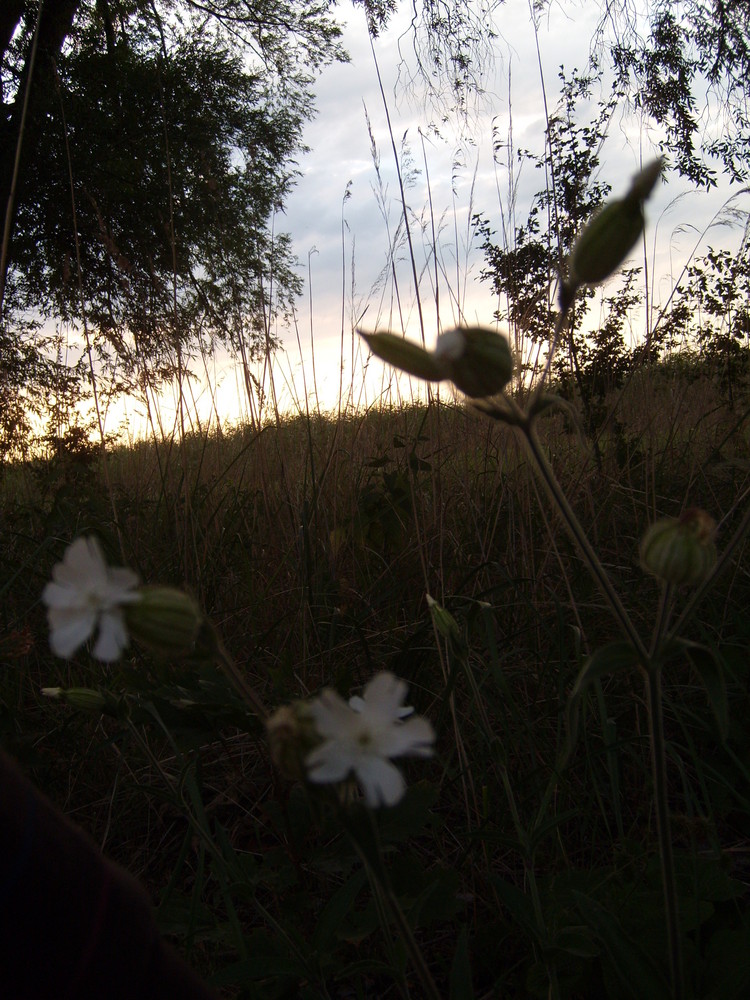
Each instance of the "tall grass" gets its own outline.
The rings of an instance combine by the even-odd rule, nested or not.
[[[322,413],[314,371],[290,414],[282,411],[270,352],[257,375],[242,358],[249,420],[234,429],[190,419],[189,381],[181,377],[173,427],[149,408],[153,438],[98,450],[62,436],[51,454],[1,468],[5,544],[0,552],[0,737],[51,797],[112,855],[147,882],[163,929],[226,997],[452,997],[659,997],[670,995],[668,949],[656,843],[647,705],[636,677],[624,670],[601,676],[582,698],[579,742],[570,748],[569,695],[588,656],[618,636],[605,602],[530,471],[529,456],[511,431],[440,392],[420,401],[393,382],[371,399],[351,382],[334,413]],[[106,671],[85,653],[66,663],[49,654],[40,593],[67,541],[95,534],[113,562],[130,564],[145,581],[178,585],[194,594],[248,683],[269,707],[306,696],[326,685],[348,692],[384,668],[408,680],[412,702],[438,731],[438,756],[409,766],[411,787],[397,807],[367,816],[326,808],[304,783],[285,783],[270,764],[263,728],[222,675],[197,659],[163,661],[136,648]],[[742,998],[750,989],[747,859],[750,832],[748,618],[750,584],[741,547],[728,571],[701,604],[686,637],[715,653],[713,690],[688,658],[671,661],[663,676],[669,796],[687,997]],[[642,637],[651,634],[660,593],[638,564],[638,541],[654,518],[702,506],[718,520],[720,545],[740,522],[750,485],[749,388],[746,374],[726,394],[708,369],[695,374],[676,362],[639,370],[607,404],[597,461],[569,411],[552,411],[540,421],[539,437],[555,473]],[[403,184],[397,223],[383,215],[390,254],[380,289],[390,317],[406,315],[394,259],[407,233],[425,233],[424,261],[411,240],[412,295],[429,276],[437,330],[446,301],[461,316],[461,294],[439,249],[440,224],[429,211],[422,225],[410,214]],[[41,698],[42,687],[107,689],[128,708],[91,717]],[[346,239],[342,216],[341,365],[358,363],[354,320],[346,324]],[[447,633],[433,627],[427,593],[451,613],[457,627]],[[690,597],[679,592],[675,616]]]
[[[184,585],[196,595],[243,671],[270,705],[304,695],[327,683],[345,691],[385,667],[409,680],[414,702],[439,731],[439,758],[410,769],[416,783],[400,806],[377,821],[394,890],[444,996],[546,995],[552,967],[559,996],[635,996],[662,963],[658,878],[651,866],[650,780],[643,701],[629,674],[604,680],[585,702],[582,742],[558,782],[543,828],[536,826],[538,803],[566,739],[566,700],[585,654],[615,637],[600,598],[528,473],[526,457],[509,432],[456,405],[431,403],[330,418],[304,414],[260,429],[186,436],[178,463],[146,442],[110,451],[109,471],[129,563],[144,579]],[[420,996],[388,922],[381,926],[354,859],[327,820],[318,829],[302,788],[280,784],[269,765],[260,729],[238,725],[230,691],[186,715],[176,710],[175,686],[194,694],[199,678],[189,664],[159,664],[135,651],[108,676],[83,654],[71,665],[49,657],[39,595],[65,540],[94,532],[117,562],[118,542],[98,456],[60,455],[6,470],[3,627],[2,722],[3,744],[23,759],[39,783],[114,856],[148,881],[166,929],[230,995],[284,995],[337,996],[345,984],[363,996],[388,995],[394,982]],[[633,379],[619,403],[619,433],[604,442],[601,472],[575,429],[560,415],[545,420],[542,437],[559,477],[641,629],[648,630],[657,594],[637,565],[638,538],[653,517],[700,505],[714,513],[727,539],[748,486],[747,428],[708,380],[686,381],[666,366]],[[720,650],[729,689],[730,727],[722,739],[696,676],[680,662],[665,674],[671,800],[693,995],[727,995],[726,948],[745,934],[743,864],[748,832],[747,761],[747,575],[741,559],[703,605],[690,635]],[[56,685],[138,690],[156,706],[169,732],[105,717],[92,719],[42,703],[40,687]],[[461,624],[461,652],[436,642],[425,599],[426,584]],[[195,841],[194,824],[214,831],[221,857]],[[547,940],[543,940],[527,891],[533,876]],[[13,654],[18,635],[34,637],[30,651]],[[632,983],[627,972],[636,960],[646,972]],[[276,964],[260,961],[272,942]]]

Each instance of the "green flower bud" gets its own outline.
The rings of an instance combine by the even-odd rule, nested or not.
[[[188,655],[193,651],[204,617],[196,602],[187,594],[175,588],[156,586],[144,586],[137,591],[138,599],[124,608],[127,627],[132,637],[145,647],[165,657],[180,657]]]
[[[109,693],[87,688],[76,688],[64,689],[56,686],[55,688],[42,688],[41,694],[46,697],[63,702],[80,711],[97,716],[104,714],[116,717],[119,715],[117,700]]]
[[[291,781],[304,779],[306,773],[304,763],[306,756],[320,741],[307,703],[299,701],[281,707],[265,722],[271,758],[281,775],[286,779]]]
[[[359,331],[374,355],[409,374],[429,381],[452,380],[458,388],[470,397],[481,398],[497,394],[506,386],[512,376],[513,362],[507,338],[491,330],[478,327],[462,327],[445,332],[438,339],[435,350],[431,352],[404,338],[387,332],[370,334]]]
[[[426,594],[426,600],[434,623],[437,630],[444,638],[456,641],[460,641],[461,636],[459,627],[454,617],[433,598],[428,594]]]
[[[369,334],[359,331],[360,335],[366,342],[371,352],[383,360],[409,374],[430,381],[439,381],[446,376],[434,355],[412,341],[388,332]]]
[[[510,380],[513,372],[513,361],[510,346],[506,337],[492,330],[480,327],[461,327],[440,334],[433,356],[448,378],[466,395],[473,398],[481,398],[495,395],[503,390]]]
[[[675,585],[694,585],[703,581],[716,563],[717,555],[714,540],[716,525],[710,515],[700,509],[688,509],[678,518],[663,519],[650,526],[643,538],[640,547],[640,558],[642,567],[658,578]]]
[[[622,199],[610,201],[591,218],[577,239],[568,263],[568,286],[595,285],[605,280],[621,266],[642,233],[644,228],[643,202],[650,194],[662,170],[663,161],[659,159],[647,165],[633,180],[629,191]]]

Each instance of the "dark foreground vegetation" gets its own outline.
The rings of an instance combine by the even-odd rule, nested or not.
[[[424,996],[397,924],[336,818],[304,785],[284,782],[272,768],[263,730],[220,673],[193,662],[160,660],[133,647],[110,668],[82,653],[69,663],[51,656],[40,594],[68,542],[85,533],[98,536],[111,564],[132,566],[144,581],[176,584],[194,593],[247,679],[271,708],[330,685],[346,695],[384,668],[409,681],[409,701],[437,730],[437,756],[406,765],[409,791],[396,808],[377,811],[368,838],[379,849],[390,885],[434,980],[444,997],[665,997],[669,978],[643,687],[636,672],[610,672],[586,689],[577,743],[564,766],[568,697],[586,655],[619,637],[615,623],[543,493],[512,430],[446,400],[336,419],[292,419],[276,427],[111,450],[103,468],[100,454],[72,438],[44,460],[3,465],[0,642],[0,743],[106,852],[144,880],[164,931],[227,998]],[[750,482],[750,393],[740,354],[730,384],[719,366],[684,361],[637,371],[602,401],[596,446],[559,410],[542,419],[538,428],[553,468],[646,643],[660,614],[659,585],[638,566],[638,541],[654,519],[700,506],[717,519],[719,552],[743,516]],[[687,996],[728,999],[750,993],[750,730],[750,582],[743,546],[693,617],[687,633],[714,666],[679,656],[663,670],[669,797]],[[111,691],[116,708],[91,714],[41,697],[43,686]],[[452,613],[461,631],[448,642],[432,627],[427,591]],[[675,593],[674,618],[691,592]]]

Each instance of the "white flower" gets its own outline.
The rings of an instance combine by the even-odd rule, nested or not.
[[[317,783],[341,782],[353,771],[363,789],[367,806],[395,805],[405,793],[405,782],[399,770],[388,759],[405,755],[431,757],[435,735],[430,722],[419,716],[403,721],[414,709],[402,704],[407,692],[407,684],[388,672],[380,672],[368,683],[361,697],[352,697],[348,705],[334,690],[326,689],[310,704],[310,712],[323,742],[308,754],[305,761],[309,779]]]
[[[52,572],[53,580],[45,586],[42,598],[48,609],[48,620],[50,628],[50,646],[57,656],[68,658],[98,630],[98,637],[92,654],[101,661],[115,661],[129,642],[122,607],[139,599],[133,590],[139,583],[137,575],[131,569],[107,567],[96,538],[77,538],[67,549],[62,562],[55,565]]]

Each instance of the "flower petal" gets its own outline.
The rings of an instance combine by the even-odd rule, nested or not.
[[[105,662],[110,662],[118,659],[122,651],[128,644],[129,638],[122,613],[118,610],[103,613],[101,618],[98,638],[93,650],[94,657]]]
[[[48,619],[50,627],[50,646],[54,654],[63,658],[70,658],[77,648],[85,643],[94,631],[97,616],[95,610],[71,610],[55,608],[51,608],[48,613]]]
[[[45,587],[42,593],[42,599],[48,608],[71,609],[80,609],[84,604],[88,603],[80,591],[76,588],[61,585],[55,582],[49,582]]]
[[[95,656],[106,661],[116,659],[129,640],[121,607],[138,599],[140,595],[132,590],[138,585],[138,577],[132,570],[125,568],[108,569],[97,540],[92,537],[78,537],[66,550],[61,561],[54,566],[52,572],[53,581],[45,586],[42,597],[48,609],[51,648],[57,655],[68,657],[93,634],[99,622],[99,634],[93,651]]]
[[[109,591],[119,593],[121,601],[126,601],[131,602],[138,599],[138,595],[126,593],[139,585],[140,580],[138,576],[133,570],[123,567],[112,567],[108,569],[109,580],[108,585]]]
[[[366,804],[372,808],[376,808],[382,805],[391,806],[396,804],[403,796],[406,786],[403,776],[393,764],[379,756],[368,756],[360,761],[355,768],[355,772],[365,794]]]
[[[432,756],[433,750],[432,745],[435,740],[435,733],[429,721],[421,716],[417,716],[401,724],[390,726],[388,730],[380,733],[377,742],[377,748],[379,753],[386,757],[394,757],[406,755],[422,757]]]
[[[330,783],[343,780],[353,770],[353,760],[349,756],[342,752],[341,746],[336,741],[328,740],[311,751],[305,759],[305,764],[310,780],[317,783]]]
[[[62,562],[57,564],[52,571],[53,579],[61,585],[79,588],[82,584],[92,588],[105,587],[107,580],[107,567],[99,545],[94,537],[78,537],[65,551]]]
[[[349,704],[352,709],[360,714],[366,711],[368,707],[367,704],[363,698],[357,695],[350,697]],[[396,710],[396,718],[402,718],[407,717],[414,713],[414,706],[402,706]]]
[[[334,690],[327,688],[321,692],[318,698],[313,700],[310,706],[310,710],[317,730],[321,736],[336,738],[352,731],[358,720],[356,715],[353,711]]]
[[[365,687],[363,694],[364,701],[370,706],[376,706],[386,709],[392,710],[394,714],[398,711],[406,696],[408,687],[406,683],[388,671],[381,671],[372,678]]]

